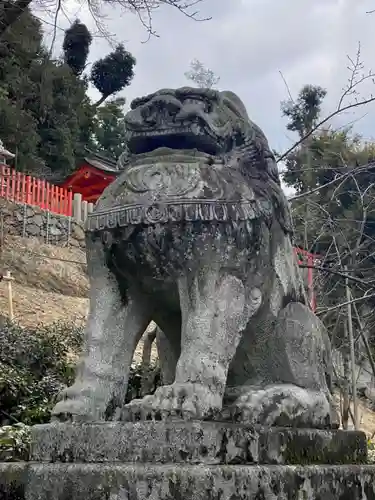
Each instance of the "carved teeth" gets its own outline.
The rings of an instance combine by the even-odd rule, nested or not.
[[[205,135],[201,128],[197,124],[189,122],[189,124],[185,126],[181,127],[177,127],[168,129],[161,129],[149,131],[135,132],[129,132],[129,138],[140,137],[158,136],[165,135],[169,135],[177,133],[179,134],[186,133],[193,133],[196,135]]]

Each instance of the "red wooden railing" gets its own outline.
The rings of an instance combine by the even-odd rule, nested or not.
[[[0,164],[0,196],[14,202],[24,203],[30,205],[36,206],[54,213],[67,216],[72,216],[73,202],[73,193],[66,189],[49,183],[49,182],[29,176],[10,168],[3,164]]]

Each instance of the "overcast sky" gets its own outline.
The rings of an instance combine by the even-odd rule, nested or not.
[[[202,17],[212,15],[212,20],[205,22],[194,22],[170,7],[164,7],[154,14],[153,24],[160,36],[142,44],[147,33],[134,15],[121,13],[120,9],[111,9],[105,22],[109,30],[137,58],[136,75],[131,85],[122,94],[129,100],[164,87],[178,87],[188,83],[184,75],[192,59],[197,58],[220,76],[219,89],[234,91],[242,98],[252,119],[259,124],[269,138],[272,147],[279,151],[285,150],[293,142],[294,136],[287,132],[280,111],[280,102],[287,97],[286,87],[280,75],[281,71],[294,97],[303,84],[319,84],[328,90],[324,113],[332,111],[349,76],[346,55],[355,56],[360,41],[362,49],[362,58],[367,71],[373,66],[375,71],[375,13],[370,15],[365,12],[375,7],[373,0],[204,0],[199,6]],[[355,115],[351,112],[342,117],[335,125],[342,125],[355,120],[355,129],[368,139],[375,138],[375,105],[361,108]],[[111,50],[105,39],[95,38],[89,58],[92,61],[107,54]],[[95,29],[91,16],[85,10],[70,3],[69,16],[73,21],[75,14],[91,28]],[[363,96],[368,97],[372,90],[372,84],[359,88]],[[59,27],[67,27],[66,17],[60,16]],[[55,47],[61,45],[61,30]]]

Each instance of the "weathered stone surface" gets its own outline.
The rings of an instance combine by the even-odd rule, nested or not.
[[[27,234],[33,236],[37,236],[40,234],[41,230],[37,225],[32,222],[27,221],[29,222],[28,223],[25,231],[26,231]],[[31,221],[33,220],[32,218]]]
[[[51,225],[48,229],[50,235],[53,236],[60,236],[62,233],[61,229],[53,225]]]
[[[375,466],[207,466],[139,465],[94,464],[0,464],[0,500],[185,500],[353,500],[375,500]]]
[[[32,221],[32,223],[38,225],[36,226],[42,227],[44,225],[45,221],[41,213],[37,213],[33,216]]]
[[[57,245],[68,245],[79,247],[85,247],[85,241],[83,227],[83,223],[74,222],[74,234],[72,230],[72,225],[67,217],[56,215],[52,216],[38,207],[28,206],[24,204],[15,203],[2,199],[0,201],[0,212],[5,216],[4,223],[8,234],[26,237],[35,237],[46,243]]]
[[[85,239],[85,234],[82,225],[76,222],[73,222],[72,225],[72,233],[73,237],[79,241],[84,241]]]
[[[208,89],[179,88],[162,90],[134,101],[125,118],[127,145],[118,162],[123,170],[105,190],[87,220],[87,257],[91,286],[90,309],[82,358],[75,383],[65,391],[52,413],[56,419],[103,421],[111,417],[127,421],[147,420],[158,412],[165,418],[205,420],[218,417],[253,425],[316,428],[336,427],[337,423],[330,390],[332,366],[330,341],[323,325],[307,306],[307,300],[291,241],[292,229],[290,207],[281,187],[275,157],[261,129],[250,120],[243,103],[236,94]],[[135,345],[152,319],[163,332],[172,350],[167,378],[171,383],[158,388],[155,393],[124,406],[126,387]]]
[[[367,446],[365,433],[353,431],[330,431],[303,429],[281,429],[275,428],[266,430],[250,428],[246,426],[216,422],[176,422],[149,422],[127,423],[114,422],[91,424],[51,424],[34,426],[32,430],[31,460],[47,462],[122,462],[157,463],[250,464],[356,464],[367,462]]]

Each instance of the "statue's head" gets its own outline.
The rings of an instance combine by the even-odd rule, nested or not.
[[[238,96],[232,92],[198,88],[183,87],[178,89],[163,89],[144,97],[135,99],[131,104],[131,109],[125,117],[127,140],[127,149],[119,158],[119,167],[125,169],[134,162],[142,161],[146,155],[151,161],[153,157],[163,155],[166,161],[168,157],[173,158],[177,152],[195,156],[203,156],[211,164],[221,163],[230,168],[239,169],[245,179],[260,197],[272,203],[283,221],[283,225],[289,229],[290,225],[290,217],[289,208],[281,188],[276,162],[267,140],[261,129],[249,119],[245,106]]]
[[[128,144],[130,153],[135,154],[150,152],[160,147],[166,147],[176,150],[188,150],[195,149],[213,156],[220,156],[230,151],[248,118],[242,102],[233,94],[228,96],[224,93],[209,89],[197,89],[185,87],[176,90],[164,89],[148,96],[136,99],[131,104],[131,109],[125,117],[129,140]]]
[[[144,97],[136,99],[131,103],[131,109],[127,114],[125,118],[128,142],[128,149],[123,156],[122,162],[126,163],[133,155],[151,153],[160,148],[168,148],[172,150],[195,150],[210,156],[215,160],[224,160],[228,164],[242,160],[245,156],[252,157],[253,162],[274,162],[274,158],[263,133],[257,125],[250,121],[243,103],[235,93],[227,91],[218,91],[210,89],[184,87],[177,89],[163,89]],[[271,168],[276,182],[278,181],[277,171]]]

